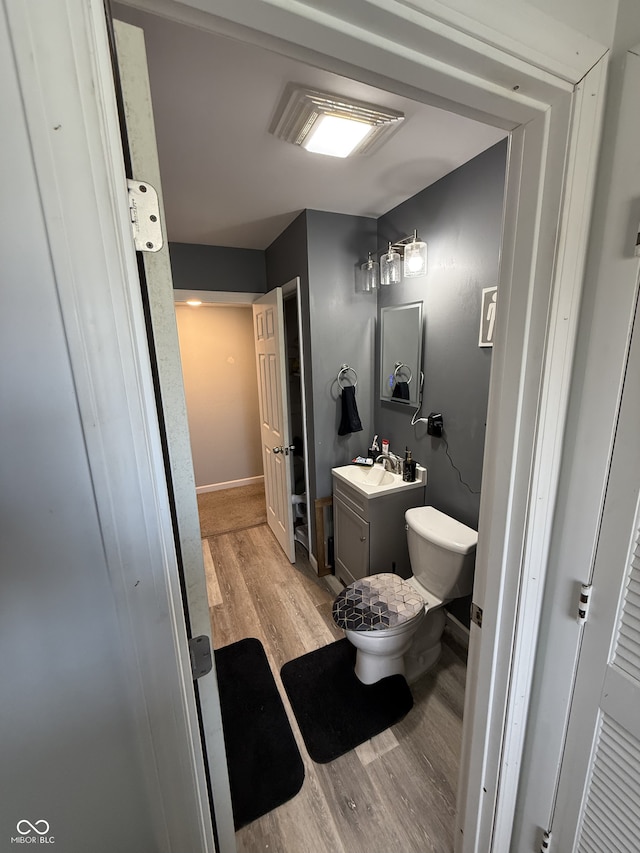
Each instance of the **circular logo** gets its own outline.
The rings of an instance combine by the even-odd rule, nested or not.
[[[32,832],[34,832],[39,835],[46,835],[49,831],[50,825],[46,820],[42,819],[37,821],[33,825],[30,821],[23,819],[18,822],[16,829],[22,835],[26,835]]]

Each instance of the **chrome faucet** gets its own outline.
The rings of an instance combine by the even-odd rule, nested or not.
[[[393,473],[402,473],[402,466],[403,460],[392,452],[380,454],[375,460],[375,463],[382,462],[384,469],[392,472]]]

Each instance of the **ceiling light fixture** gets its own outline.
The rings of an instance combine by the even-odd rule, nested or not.
[[[364,102],[346,99],[342,96],[305,88],[295,84],[288,84],[279,103],[274,120],[269,130],[275,136],[286,141],[303,147],[308,151],[342,158],[355,154],[369,153],[377,148],[400,124],[404,118],[403,113]]]
[[[186,304],[192,307],[198,307],[202,305],[202,301],[197,299],[191,299],[186,301]]]

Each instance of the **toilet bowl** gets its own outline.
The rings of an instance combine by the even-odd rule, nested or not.
[[[413,575],[405,581],[395,574],[385,573],[368,576],[350,584],[335,599],[332,612],[334,620],[357,650],[355,673],[362,683],[371,684],[392,674],[403,674],[409,682],[414,681],[434,665],[440,656],[442,635],[446,621],[443,605],[448,601],[471,593],[477,532],[432,507],[424,506],[407,510],[405,515],[409,552]]]

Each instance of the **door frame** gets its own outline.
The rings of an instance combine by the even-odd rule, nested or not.
[[[185,3],[154,3],[154,8],[233,35],[293,53],[377,85],[487,120],[511,131],[498,317],[489,402],[491,422],[485,454],[485,469],[496,475],[484,483],[475,600],[484,610],[483,630],[472,626],[462,765],[460,822],[456,850],[505,849],[511,831],[566,412],[606,79],[606,54],[577,86],[532,64],[515,49],[503,50],[397,2],[385,13],[375,3],[355,0],[348,5],[349,20],[340,18],[344,4],[325,4],[325,12],[308,5],[267,0],[200,0],[215,16]],[[166,689],[181,707],[172,736],[161,743],[153,731],[146,732],[154,750],[164,750],[195,779],[194,796],[202,808],[202,758],[177,573],[135,256],[131,237],[123,160],[102,1],[86,0],[32,4],[4,0],[53,258],[90,461],[96,482],[109,565],[127,579],[132,571],[119,554],[120,537],[130,526],[128,507],[132,499],[144,505],[147,540],[163,544],[161,570],[175,647],[171,683],[163,660]],[[154,634],[153,619],[143,613],[133,627],[136,649],[144,654]],[[124,473],[116,465],[124,439],[136,449],[138,464]],[[116,599],[124,618],[129,618],[134,589],[124,582]],[[134,673],[145,689],[161,662],[150,660],[151,670]],[[169,797],[175,780],[157,779],[163,797]],[[81,202],[70,188],[83,186]],[[105,423],[104,411],[120,415]],[[52,41],[65,50],[49,50]]]
[[[300,375],[304,450],[305,491],[307,498],[308,553],[309,560],[314,570],[318,572],[318,562],[312,551],[311,543],[315,534],[315,523],[314,514],[310,510],[309,503],[310,497],[308,433],[307,398],[307,391],[306,378],[309,368],[307,357],[307,348],[304,343],[301,304],[301,278],[297,276],[281,286],[284,303],[295,296],[296,302],[296,320],[298,329],[300,357]],[[290,403],[290,398],[288,398],[288,417],[291,418]]]

